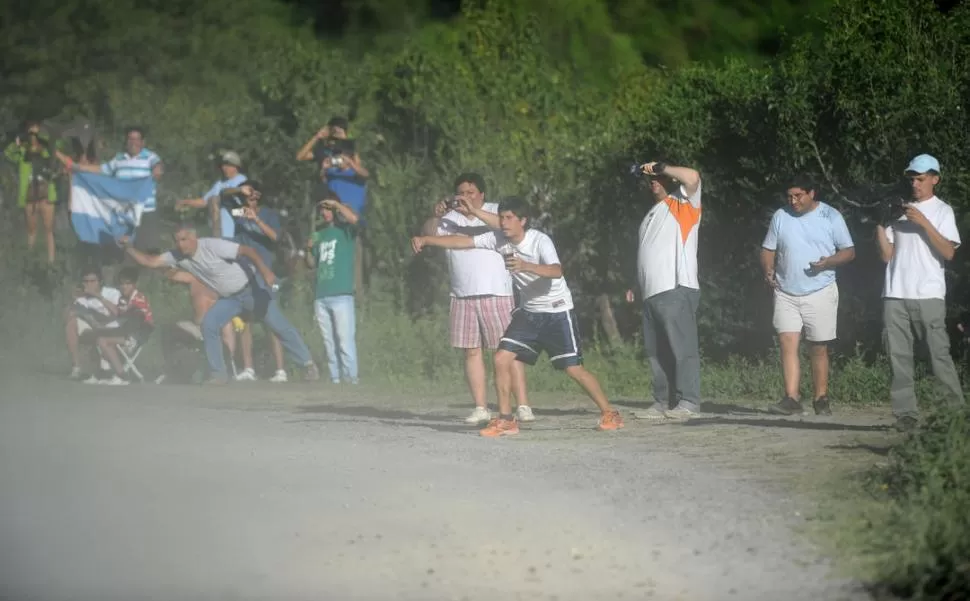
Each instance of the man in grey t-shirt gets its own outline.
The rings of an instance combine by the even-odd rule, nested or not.
[[[228,379],[222,350],[221,329],[234,317],[245,311],[253,314],[254,318],[262,320],[276,335],[283,345],[306,370],[306,378],[313,381],[319,378],[318,370],[300,334],[281,312],[273,294],[277,289],[273,272],[265,264],[255,249],[228,240],[213,238],[199,238],[193,226],[183,225],[174,234],[176,249],[160,255],[149,255],[132,248],[127,240],[123,240],[124,249],[140,265],[151,268],[178,267],[190,273],[219,294],[220,298],[205,314],[201,326],[205,348],[213,383],[225,383]],[[244,256],[258,271],[251,274],[237,261]]]

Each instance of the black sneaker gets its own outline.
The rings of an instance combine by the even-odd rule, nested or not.
[[[768,408],[769,412],[775,414],[786,415],[803,414],[803,409],[802,404],[789,396],[785,396],[780,402]]]
[[[816,399],[813,403],[813,408],[816,415],[832,415],[832,413],[827,395],[823,395]]]
[[[907,415],[897,418],[895,425],[895,429],[900,432],[907,433],[915,431],[918,425],[918,421],[915,417]]]

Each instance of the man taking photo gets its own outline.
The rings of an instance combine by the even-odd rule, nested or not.
[[[639,230],[638,261],[638,276],[643,302],[644,347],[652,369],[654,405],[645,411],[634,414],[639,419],[683,419],[696,416],[700,410],[700,363],[696,316],[700,295],[697,262],[698,233],[701,216],[701,177],[696,170],[686,167],[670,166],[660,162],[651,162],[641,166],[641,171],[648,179],[652,206],[642,221]],[[627,302],[633,302],[633,290],[627,292]]]
[[[958,376],[950,352],[950,345],[945,323],[945,283],[944,262],[952,260],[961,241],[953,209],[935,195],[935,187],[939,184],[941,172],[939,162],[930,155],[922,154],[911,160],[904,173],[911,183],[912,201],[904,205],[904,215],[887,226],[878,225],[876,232],[880,255],[886,266],[883,293],[884,336],[892,370],[891,398],[897,429],[905,432],[917,426],[918,406],[914,384],[914,339],[925,340],[929,351],[933,373],[946,388],[949,403],[955,406],[965,402]]]
[[[319,380],[319,372],[300,334],[282,313],[275,298],[275,275],[263,261],[257,250],[231,241],[215,238],[199,238],[193,226],[182,224],[174,234],[176,249],[160,255],[149,255],[132,248],[126,239],[121,240],[126,252],[143,267],[164,268],[178,267],[192,274],[219,295],[219,299],[205,314],[201,326],[211,376],[210,383],[222,384],[228,381],[222,348],[221,330],[234,317],[245,311],[264,322],[281,341],[283,345],[305,369],[307,380]],[[239,263],[244,258],[254,266],[257,274],[249,273]],[[273,290],[262,288],[263,283]]]
[[[836,338],[839,295],[835,269],[855,258],[854,245],[845,222],[840,213],[832,207],[817,200],[814,183],[803,177],[793,180],[787,190],[788,206],[777,210],[773,216],[761,249],[761,263],[765,280],[774,291],[774,311],[773,324],[779,336],[785,394],[781,401],[770,409],[775,413],[786,415],[801,414],[803,410],[799,397],[800,372],[799,341],[803,329],[810,345],[814,392],[813,409],[818,415],[831,415],[827,392],[829,368],[828,343]]]
[[[451,285],[450,319],[451,347],[463,350],[465,378],[476,408],[464,421],[469,424],[488,423],[492,418],[487,406],[487,388],[484,349],[494,352],[498,347],[502,334],[509,326],[514,305],[512,282],[502,257],[492,250],[483,249],[454,250],[446,249]],[[455,179],[455,197],[435,204],[433,216],[426,221],[422,229],[424,236],[464,235],[473,237],[493,231],[486,221],[497,223],[498,203],[485,202],[486,185],[483,177],[476,173],[463,173]],[[518,404],[516,415],[519,422],[534,421],[534,416],[526,397],[524,368],[518,362],[512,362],[512,388]]]

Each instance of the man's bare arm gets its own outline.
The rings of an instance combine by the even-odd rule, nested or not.
[[[688,196],[693,195],[697,190],[700,184],[701,177],[699,172],[691,168],[678,166],[666,166],[662,174],[678,180],[683,186]]]
[[[170,267],[163,259],[161,255],[152,255],[144,253],[131,246],[130,240],[123,238],[120,242],[126,253],[134,259],[140,266],[151,268],[155,268]]]
[[[775,265],[776,251],[765,248],[762,248],[760,254],[760,261],[765,281],[773,288],[777,286],[777,281],[775,275]]]
[[[432,246],[450,249],[471,249],[475,248],[474,238],[462,235],[452,235],[450,236],[419,236],[412,238],[412,248],[415,253],[420,253],[423,248],[427,246]]]
[[[876,236],[880,257],[885,264],[891,261],[894,255],[894,245],[889,242],[886,230],[881,224],[876,229]]]
[[[464,206],[470,214],[484,222],[490,229],[495,230],[500,229],[500,220],[498,214],[486,211],[482,208],[475,208],[466,202],[462,201]]]

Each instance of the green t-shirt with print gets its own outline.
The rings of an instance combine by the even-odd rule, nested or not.
[[[313,246],[311,251],[316,262],[316,298],[354,294],[355,280],[355,247],[356,229],[353,225],[339,223],[324,228],[312,235]]]

